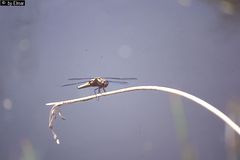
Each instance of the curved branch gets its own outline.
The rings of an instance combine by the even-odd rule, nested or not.
[[[60,111],[60,106],[68,104],[70,104],[78,102],[86,101],[97,98],[97,97],[108,96],[121,93],[133,91],[142,90],[154,90],[166,92],[178,95],[184,97],[193,101],[199,104],[206,109],[214,114],[222,120],[227,124],[240,135],[240,127],[235,123],[227,116],[222,112],[215,107],[211,105],[205,101],[195,96],[185,92],[175,89],[166,87],[156,86],[137,86],[135,87],[131,87],[108,92],[100,93],[96,95],[93,95],[85,97],[74,99],[62,101],[48,103],[45,105],[49,106],[53,106],[50,112],[49,121],[49,128],[53,130],[53,120],[56,119],[57,113],[63,120],[64,118]],[[59,140],[56,135],[52,130],[54,137],[54,138],[59,144]]]

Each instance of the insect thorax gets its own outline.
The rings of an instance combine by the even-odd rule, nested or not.
[[[106,79],[99,77],[96,78],[96,79],[99,86],[106,87],[108,86],[108,81]]]

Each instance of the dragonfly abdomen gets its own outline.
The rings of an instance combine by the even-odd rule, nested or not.
[[[83,84],[78,86],[77,88],[80,89],[86,88],[91,86],[92,85],[88,82],[87,82]]]

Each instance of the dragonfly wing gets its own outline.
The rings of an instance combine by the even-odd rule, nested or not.
[[[107,79],[120,80],[137,80],[137,78],[125,78],[111,77],[103,77],[101,78]],[[76,78],[70,78],[67,80],[88,80],[93,79],[96,77],[82,78],[74,77]]]
[[[110,77],[104,77],[102,78],[107,79],[120,80],[137,80],[137,78],[124,78]]]
[[[94,78],[70,78],[67,80],[89,80]]]
[[[75,85],[85,83],[89,81],[83,81],[81,82],[71,83],[63,85],[62,86],[62,87]]]
[[[127,84],[129,82],[123,81],[117,81],[111,80],[107,80],[108,82],[115,83],[123,84]]]

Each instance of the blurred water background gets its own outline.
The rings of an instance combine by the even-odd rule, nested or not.
[[[138,80],[125,85],[110,84],[107,90],[111,90],[129,86],[144,85],[155,85],[166,86],[182,90],[195,95],[214,105],[229,116],[240,125],[240,52],[240,2],[236,0],[151,0],[92,0],[88,1],[64,0],[26,0],[26,7],[0,7],[0,156],[0,160],[51,160],[79,159],[118,160],[126,159],[137,160],[175,159],[188,160],[240,160],[240,144],[239,137],[220,120],[198,105],[183,98],[164,93],[151,91],[126,93],[78,104],[70,105],[62,109],[67,121],[57,121],[56,130],[63,142],[59,145],[55,144],[48,127],[48,114],[50,109],[44,103],[84,96],[94,93],[92,89],[77,90],[74,86],[64,88],[60,87],[70,77],[112,76],[117,77],[137,77]]]

